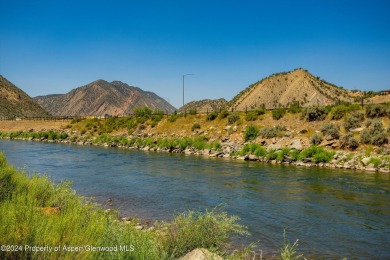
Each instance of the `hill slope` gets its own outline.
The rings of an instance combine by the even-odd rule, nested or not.
[[[50,115],[29,96],[23,91],[14,85],[5,78],[0,75],[0,117],[45,117]]]
[[[178,112],[184,112],[184,110],[188,113],[189,111],[194,110],[198,113],[203,113],[215,111],[218,111],[226,106],[227,102],[224,98],[214,100],[206,99],[198,101],[193,101],[186,104],[178,110],[180,111]]]
[[[45,108],[54,115],[81,116],[104,116],[105,114],[116,115],[124,115],[132,113],[133,109],[146,106],[154,110],[159,109],[167,113],[175,112],[175,108],[166,101],[154,93],[141,90],[140,88],[130,86],[119,81],[108,82],[103,80],[98,80],[89,84],[72,90],[68,94],[58,95],[39,96],[34,98],[41,106]]]
[[[247,108],[252,109],[263,104],[269,109],[280,107],[286,107],[294,101],[299,101],[302,106],[319,105],[325,105],[332,104],[339,100],[344,101],[352,101],[356,95],[360,95],[359,93],[348,91],[315,77],[305,70],[301,69],[296,69],[293,71],[282,73],[274,74],[258,82],[253,84],[234,97],[229,103],[229,107],[242,111]]]

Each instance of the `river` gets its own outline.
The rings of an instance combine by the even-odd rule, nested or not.
[[[112,207],[119,209],[124,216],[137,216],[144,220],[169,220],[173,214],[190,209],[203,210],[222,205],[224,210],[241,218],[240,223],[247,226],[252,236],[238,240],[244,244],[260,240],[258,247],[264,249],[264,254],[273,255],[283,242],[283,231],[286,230],[287,238],[292,242],[299,238],[299,252],[310,258],[315,258],[390,259],[390,175],[384,174],[263,164],[258,162],[250,162],[152,152],[148,152],[90,146],[83,146],[22,141],[0,140],[0,150],[4,152],[10,163],[29,172],[47,173],[55,183],[65,179],[73,181],[73,188],[80,194],[94,197],[97,202],[104,204],[108,199],[112,200]]]

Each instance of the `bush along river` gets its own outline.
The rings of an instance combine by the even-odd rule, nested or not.
[[[0,150],[4,151],[9,163],[21,168],[26,167],[27,172],[47,173],[55,183],[65,179],[73,181],[73,188],[80,194],[94,197],[98,202],[119,210],[123,216],[135,216],[145,220],[169,220],[173,214],[189,209],[204,210],[223,205],[226,212],[241,217],[240,223],[247,226],[252,235],[236,243],[246,244],[259,241],[258,246],[267,255],[275,254],[274,250],[283,244],[283,231],[286,230],[287,238],[291,241],[299,240],[299,252],[310,258],[355,258],[378,259],[390,258],[390,181],[389,174],[346,171],[338,169],[312,168],[264,164],[256,162],[217,159],[175,154],[160,153],[90,146],[80,146],[67,144],[0,140]]]

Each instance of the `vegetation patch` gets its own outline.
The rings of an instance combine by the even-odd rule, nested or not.
[[[255,139],[258,135],[259,134],[259,130],[256,126],[250,125],[245,128],[244,136],[244,140],[247,141]]]
[[[240,117],[239,113],[235,112],[230,114],[229,114],[227,118],[228,120],[228,124],[233,124],[237,122],[240,118]]]
[[[313,146],[310,147],[302,151],[299,155],[298,159],[301,160],[305,159],[306,158],[312,158],[315,163],[319,163],[321,162],[326,163],[332,160],[334,155],[334,153],[333,151],[329,151],[321,147],[313,145]]]
[[[385,130],[381,121],[377,119],[372,121],[370,121],[369,127],[365,129],[361,132],[360,139],[361,143],[366,144],[370,144],[378,146],[381,146],[388,143],[389,142],[387,134]]]
[[[390,115],[390,109],[388,105],[384,104],[369,104],[371,105],[367,105],[365,109],[365,113],[368,118],[377,118],[386,116]]]
[[[265,127],[261,129],[260,128],[259,135],[263,138],[267,138],[267,139],[276,137],[284,135],[283,134],[285,130],[286,132],[286,127],[282,126],[274,126],[272,127]]]
[[[329,111],[326,111],[325,107],[311,106],[312,107],[307,107],[303,109],[301,115],[301,119],[303,119],[309,122],[314,121],[318,121],[323,120],[325,119],[328,112]]]
[[[323,135],[329,137],[327,138],[335,139],[339,139],[340,137],[340,131],[338,126],[332,123],[326,123],[324,124],[323,124],[320,130],[323,134]]]
[[[272,117],[274,120],[278,120],[282,118],[286,113],[286,110],[283,108],[278,108],[273,110],[272,111]]]

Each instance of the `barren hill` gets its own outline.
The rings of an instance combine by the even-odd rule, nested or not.
[[[218,111],[226,106],[227,102],[225,99],[222,98],[214,100],[206,99],[198,101],[193,101],[186,104],[178,110],[180,111],[178,112],[182,112],[186,111],[187,113],[192,110],[194,110],[198,113],[203,113],[215,111]]]
[[[33,99],[20,89],[14,85],[5,78],[0,75],[0,117],[42,117],[49,116],[49,113],[44,110],[41,106],[36,103]]]
[[[302,106],[319,105],[325,105],[332,104],[338,101],[353,101],[355,97],[361,94],[356,92],[348,91],[322,80],[318,77],[315,77],[306,70],[300,68],[290,72],[274,74],[258,82],[253,84],[234,97],[229,103],[229,107],[238,110],[252,109],[263,104],[269,109],[280,107],[286,107],[294,101],[298,101]]]
[[[108,82],[103,80],[98,80],[89,84],[72,90],[67,94],[40,96],[34,98],[39,104],[54,115],[61,116],[104,116],[105,114],[114,115],[124,115],[132,113],[134,108],[144,107],[148,107],[153,110],[158,109],[168,113],[174,112],[175,108],[166,101],[154,93],[145,91],[139,88],[130,86],[119,81]]]

